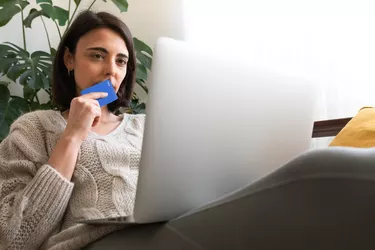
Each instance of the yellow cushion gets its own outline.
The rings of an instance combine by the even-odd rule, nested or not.
[[[343,146],[364,148],[375,147],[375,108],[371,107],[364,107],[358,112],[338,134],[332,141],[329,146]]]

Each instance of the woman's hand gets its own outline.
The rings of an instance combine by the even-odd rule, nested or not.
[[[86,94],[73,99],[70,106],[68,119],[67,126],[64,132],[64,135],[78,139],[83,142],[87,137],[90,130],[99,122],[101,114],[101,109],[99,103],[96,99],[103,98],[107,96],[108,94],[104,92],[95,92]]]
[[[54,168],[63,176],[68,180],[71,180],[74,170],[79,150],[82,143],[87,137],[91,128],[97,124],[101,115],[100,105],[96,99],[102,98],[107,96],[107,93],[96,92],[98,93],[91,93],[74,98],[71,103],[68,119],[67,126],[64,132],[55,146],[49,159],[48,164]]]

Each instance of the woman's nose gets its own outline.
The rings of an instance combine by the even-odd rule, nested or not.
[[[108,76],[114,76],[116,72],[116,66],[115,62],[108,62],[108,64],[106,66],[105,71],[105,75]]]

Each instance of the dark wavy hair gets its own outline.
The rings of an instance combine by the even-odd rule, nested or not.
[[[128,107],[132,97],[135,82],[136,68],[136,60],[132,35],[127,25],[114,15],[104,12],[95,13],[87,10],[80,13],[73,22],[62,39],[58,47],[56,55],[54,59],[52,73],[52,99],[53,103],[60,111],[64,111],[70,108],[70,104],[73,98],[77,97],[76,88],[76,83],[73,74],[68,75],[68,71],[64,63],[64,51],[66,46],[73,55],[76,49],[77,44],[80,38],[91,31],[100,28],[108,28],[120,35],[125,42],[127,48],[129,53],[129,57],[127,65],[127,73],[117,93],[118,99],[108,105],[109,110],[114,113],[121,107]]]

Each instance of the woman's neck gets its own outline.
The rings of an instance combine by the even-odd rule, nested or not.
[[[103,106],[102,108],[101,106],[101,115],[100,122],[103,123],[107,123],[113,121],[113,120],[115,117],[115,115],[109,111],[108,107],[107,106]]]

